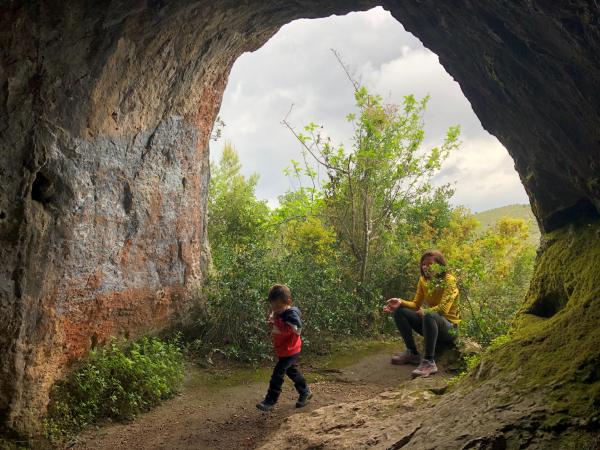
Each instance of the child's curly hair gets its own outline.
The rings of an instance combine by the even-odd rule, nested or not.
[[[268,301],[271,302],[280,300],[285,302],[290,305],[292,301],[291,295],[291,291],[289,287],[285,285],[281,284],[277,284],[272,286],[269,290],[268,297]]]

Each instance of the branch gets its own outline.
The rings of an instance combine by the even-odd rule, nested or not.
[[[360,86],[360,85],[351,75],[348,68],[344,63],[341,58],[339,54],[335,49],[331,48],[330,50],[331,50],[338,62],[341,66],[345,73],[348,79],[351,83],[353,86],[355,92],[357,92]]]
[[[291,131],[294,136],[301,144],[311,155],[317,162],[319,164],[333,171],[345,173],[345,171],[339,167],[335,167],[331,165],[325,161],[321,161],[318,157],[308,145],[301,139],[292,126],[287,120],[287,116],[280,122]],[[314,137],[313,139],[313,145],[314,143]]]

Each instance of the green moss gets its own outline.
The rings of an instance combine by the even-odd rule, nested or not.
[[[571,422],[576,417],[597,421],[600,400],[600,221],[572,225],[546,235],[546,244],[538,258],[536,269],[524,305],[519,314],[510,341],[484,354],[478,381],[492,378],[509,380],[517,393],[524,394],[536,392],[542,393],[546,408],[569,417]],[[550,414],[548,425],[552,426],[553,421],[562,420],[559,416]],[[469,377],[463,383],[472,383],[475,377]]]
[[[398,345],[397,340],[354,340],[333,345],[330,353],[326,355],[318,355],[310,354],[303,357],[302,362],[306,377],[308,382],[322,381],[331,378],[326,371],[331,371],[333,377],[336,371],[349,366],[369,355],[380,351],[396,349]],[[213,391],[235,386],[268,381],[272,370],[272,366],[258,367],[239,366],[223,368],[191,371],[188,385],[194,388],[204,388]]]
[[[334,345],[329,355],[317,356],[308,357],[308,362],[313,365],[332,370],[337,369],[343,369],[372,354],[386,350],[394,351],[398,349],[398,339],[388,339],[386,340],[353,340],[339,343]]]
[[[216,391],[230,387],[235,386],[250,384],[269,379],[271,368],[265,367],[256,368],[244,367],[227,368],[194,370],[189,370],[189,375],[188,386],[194,389],[206,389],[212,391]]]

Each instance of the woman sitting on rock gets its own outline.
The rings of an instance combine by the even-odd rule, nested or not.
[[[422,255],[420,262],[420,275],[414,300],[410,301],[394,298],[388,299],[383,311],[393,313],[395,322],[405,344],[406,352],[392,356],[392,364],[419,364],[418,368],[411,373],[415,376],[428,376],[438,371],[434,359],[437,342],[452,343],[454,338],[455,330],[459,322],[458,301],[459,293],[455,277],[446,271],[447,263],[441,252],[437,251],[428,251]],[[423,359],[418,353],[413,336],[413,330],[424,336],[425,348]]]

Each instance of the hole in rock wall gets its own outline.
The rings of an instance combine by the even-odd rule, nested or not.
[[[41,172],[37,172],[36,176],[33,183],[31,191],[31,196],[32,200],[44,204],[48,204],[52,199],[54,195],[54,183],[45,175]]]
[[[553,316],[566,306],[568,299],[566,292],[553,291],[540,296],[530,308],[528,312],[539,317],[548,318]]]
[[[128,182],[124,182],[123,190],[123,198],[122,203],[126,214],[130,214],[133,204],[133,196],[131,188],[129,183]]]
[[[583,198],[572,206],[564,209],[550,216],[546,221],[546,222],[550,228],[558,228],[563,224],[573,222],[580,219],[594,219],[598,218],[598,211],[590,200],[586,198]]]
[[[6,217],[6,213],[4,211],[0,211],[0,220],[4,220]]]

